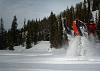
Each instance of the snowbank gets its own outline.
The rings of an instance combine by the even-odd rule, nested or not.
[[[1,54],[6,55],[19,55],[24,53],[25,54],[30,54],[39,53],[43,53],[48,52],[48,51],[50,48],[50,42],[48,41],[40,41],[40,43],[39,41],[37,45],[32,45],[32,48],[28,49],[24,48],[26,47],[19,46],[15,46],[14,48],[15,50],[14,51],[6,50],[0,50],[0,55],[3,55]]]

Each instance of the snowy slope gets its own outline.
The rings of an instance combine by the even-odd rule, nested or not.
[[[14,51],[4,50],[0,50],[0,55],[18,55],[31,56],[45,55],[65,55],[66,51],[65,48],[58,49],[52,48],[51,50],[50,46],[50,42],[48,41],[40,41],[40,43],[39,41],[37,45],[32,45],[32,48],[28,49],[24,48],[26,47],[19,46],[15,46],[14,48],[15,50]],[[66,46],[65,45],[65,47],[66,47]]]
[[[50,44],[49,41],[41,41],[40,43],[39,41],[37,45],[32,45],[32,48],[28,49],[24,48],[26,47],[19,46],[15,46],[14,48],[15,50],[14,51],[4,50],[0,50],[0,54],[2,55],[3,54],[12,54],[10,53],[15,54],[24,54],[22,53],[30,54],[39,53],[48,52],[49,48],[50,48]]]
[[[66,48],[56,49],[50,49],[50,42],[48,41],[42,41],[37,44],[38,45],[33,45],[33,47],[29,49],[25,49],[25,47],[19,46],[13,47],[16,49],[13,51],[6,50],[0,51],[0,71],[99,71],[100,69],[100,59],[99,55],[96,57],[88,57],[91,56],[89,55],[94,56],[94,54],[99,54],[100,52],[99,53],[100,48],[99,43],[89,42],[91,41],[84,37],[81,37],[81,43],[82,41],[81,46],[82,44],[87,51],[86,54],[85,54],[82,56],[77,56],[76,51],[78,50],[77,47],[80,41],[80,37],[75,37],[70,40],[70,46]],[[72,55],[74,57],[68,57],[68,55]],[[95,43],[95,48],[94,46]],[[94,45],[91,45],[92,44]]]

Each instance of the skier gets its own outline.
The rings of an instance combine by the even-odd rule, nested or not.
[[[82,56],[85,55],[86,51],[83,45],[85,43],[83,42],[83,38],[86,38],[87,37],[87,34],[86,34],[87,33],[87,26],[85,25],[85,23],[80,20],[79,20],[79,18],[77,18],[73,21],[72,25],[73,27],[72,27],[74,32],[75,40],[76,42],[73,42],[76,43],[76,45],[77,47],[76,47],[76,53],[77,53],[77,55]],[[86,36],[85,36],[86,35]],[[85,37],[84,36],[85,36]]]
[[[89,24],[87,24],[88,32],[89,37],[91,34],[95,37],[96,35],[96,25],[92,19],[91,19]]]
[[[72,24],[73,26],[74,36],[82,36],[86,33],[84,32],[87,32],[87,27],[84,22],[83,22],[77,18],[77,19],[74,20]]]

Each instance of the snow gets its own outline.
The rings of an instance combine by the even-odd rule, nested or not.
[[[79,49],[79,47],[78,47],[80,44],[79,39],[80,41],[80,36],[75,37],[71,42],[70,40],[69,47],[67,50],[67,54],[66,52],[67,56],[75,56],[79,55],[79,51],[78,53]]]
[[[98,41],[94,38],[92,34],[88,37],[84,36],[77,36],[74,38],[72,38],[74,39],[69,42],[69,47],[68,47],[66,55],[69,56],[79,56],[92,57],[100,57],[100,42],[98,43],[95,42]]]
[[[96,12],[97,14],[97,19],[98,21],[99,11],[100,10],[95,10],[97,11],[92,11],[93,18],[96,23]]]
[[[26,48],[21,46],[17,46],[13,47],[16,49],[14,51],[4,50],[0,50],[0,71],[99,71],[100,69],[100,42],[96,43],[94,40],[93,42],[94,38],[91,34],[90,39],[91,37],[90,41],[89,38],[82,36],[84,37],[76,36],[78,37],[73,37],[69,35],[69,41],[70,39],[69,46],[70,47],[66,46],[66,49],[64,45],[61,49],[50,48],[50,42],[48,41],[41,41],[37,43],[39,44],[35,45],[32,45],[33,47],[29,49],[24,49]]]
[[[6,50],[2,50],[0,51],[0,55],[20,55],[24,54],[22,55],[26,54],[24,55],[29,54],[41,54],[42,52],[42,54],[50,51],[47,51],[50,49],[50,45],[49,41],[41,41],[40,43],[39,41],[37,45],[32,45],[33,47],[29,49],[25,49],[27,48],[20,46],[22,45],[18,46],[15,46],[14,49],[16,50],[12,51]]]

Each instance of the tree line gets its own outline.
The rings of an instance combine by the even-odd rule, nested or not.
[[[72,21],[75,20],[76,17],[79,17],[79,19],[87,23],[88,23],[91,18],[92,18],[92,14],[88,5],[87,7],[86,4],[87,2],[89,6],[89,4],[88,1],[84,0],[84,2],[77,3],[75,7],[73,6],[72,5],[69,9],[67,6],[67,9],[60,13],[61,14],[55,15],[52,11],[49,17],[46,17],[41,20],[27,20],[29,21],[24,20],[24,24],[22,28],[18,29],[17,17],[15,15],[13,18],[11,28],[9,30],[5,30],[4,27],[4,25],[3,18],[0,19],[0,48],[1,50],[5,49],[14,50],[14,46],[18,46],[21,45],[26,47],[26,49],[28,49],[32,47],[32,44],[36,45],[40,41],[50,41],[50,47],[53,48],[51,47],[59,48],[63,45],[64,41],[64,40],[68,40],[67,35],[64,35],[63,30],[63,23],[62,18],[64,18],[65,17],[67,21],[69,26],[71,29],[72,31]]]

